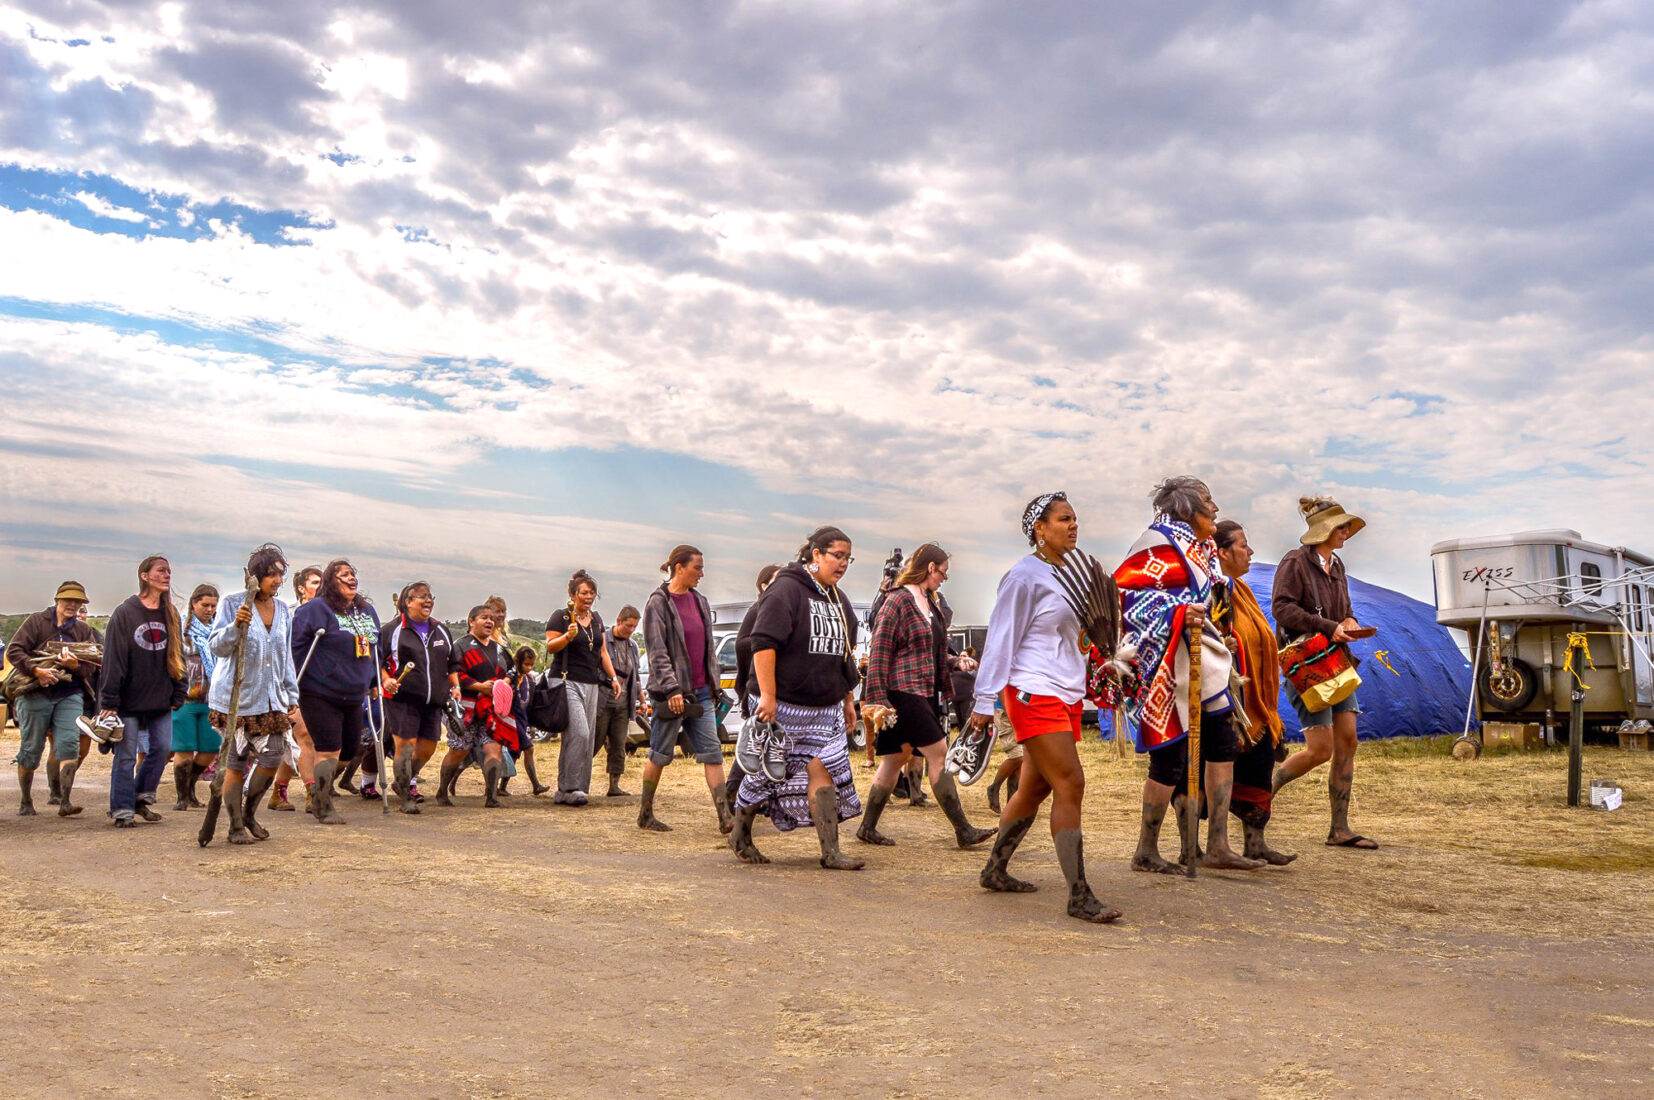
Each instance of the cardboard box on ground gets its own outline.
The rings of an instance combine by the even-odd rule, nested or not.
[[[1503,746],[1525,750],[1542,748],[1544,744],[1541,725],[1537,723],[1513,723],[1489,722],[1482,726],[1482,741],[1484,748]]]

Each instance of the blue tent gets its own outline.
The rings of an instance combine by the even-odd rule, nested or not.
[[[1352,578],[1349,582],[1355,617],[1363,624],[1379,628],[1376,637],[1355,642],[1350,648],[1361,662],[1362,685],[1357,696],[1362,710],[1358,720],[1358,737],[1365,739],[1458,733],[1463,727],[1471,675],[1470,664],[1445,627],[1436,624],[1434,607],[1408,596]],[[1270,608],[1275,566],[1254,563],[1246,579],[1273,625]],[[1300,725],[1283,689],[1279,708],[1289,740],[1302,740]],[[1104,737],[1111,736],[1111,715],[1099,714]],[[1393,673],[1372,655],[1385,650]]]

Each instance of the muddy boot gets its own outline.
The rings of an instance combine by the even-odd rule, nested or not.
[[[18,816],[35,816],[37,812],[32,800],[32,782],[34,775],[34,769],[26,769],[19,765],[18,770],[18,775],[20,790],[20,802],[18,812]]]
[[[457,778],[458,770],[456,766],[445,763],[440,767],[439,787],[435,802],[440,806],[452,807],[454,804],[451,799],[454,784]]]
[[[135,813],[138,818],[150,823],[157,823],[164,820],[163,816],[153,810],[152,804],[144,801],[136,801],[135,806]]]
[[[496,797],[509,797],[510,793],[508,789],[508,785],[511,777],[507,776],[502,773],[497,785],[496,792]]]
[[[1159,853],[1159,835],[1169,807],[1165,804],[1151,804],[1145,801],[1142,806],[1142,812],[1139,843],[1130,863],[1132,870],[1152,873],[1181,874],[1183,869],[1179,866],[1165,860]]]
[[[732,850],[744,862],[758,864],[766,864],[770,862],[753,844],[751,833],[753,824],[758,812],[758,806],[744,807],[736,806],[734,810],[734,824],[728,842]]]
[[[997,829],[975,828],[969,821],[959,796],[956,782],[951,774],[944,772],[933,783],[933,789],[938,803],[954,829],[957,846],[962,849],[970,848],[988,840],[996,835]]]
[[[485,799],[484,806],[488,808],[501,808],[502,804],[498,800],[497,795],[500,779],[501,765],[499,761],[490,759],[485,761],[482,766],[485,784]]]
[[[315,767],[315,786],[311,794],[313,813],[320,824],[333,825],[344,824],[345,821],[335,808],[334,799],[335,792],[333,782],[337,773],[338,763],[335,759],[323,758],[317,760]],[[229,795],[225,794],[228,802]]]
[[[552,789],[548,786],[543,784],[538,780],[536,764],[534,758],[525,752],[522,759],[523,766],[531,785],[532,794],[540,797]]]
[[[720,832],[724,835],[729,835],[733,828],[733,814],[728,797],[722,785],[720,785],[711,793],[718,819]]]
[[[1082,835],[1080,829],[1064,829],[1059,831],[1054,839],[1059,861],[1068,884],[1067,914],[1072,917],[1094,923],[1109,923],[1122,916],[1119,910],[1106,906],[1095,897],[1086,880],[1084,864]]]
[[[1200,822],[1199,809],[1195,801],[1182,794],[1173,799],[1173,809],[1176,815],[1179,830],[1180,848],[1179,862],[1188,878],[1197,877],[1197,867],[1204,854],[1199,845]]]
[[[173,765],[173,774],[177,797],[174,807],[174,811],[184,811],[190,808],[188,792],[188,785],[193,765],[192,761],[188,763]]]
[[[821,849],[820,865],[825,869],[846,870],[861,870],[865,865],[865,861],[844,856],[839,848],[839,821],[836,789],[830,785],[816,791],[811,807]]]
[[[616,774],[610,774],[608,781],[608,789],[606,793],[606,797],[628,797],[629,793],[622,788],[620,784],[620,775]]]
[[[362,759],[359,754],[345,765],[342,772],[329,785],[329,794],[346,793],[358,793],[358,788],[353,785],[352,780],[362,764]]]
[[[80,762],[76,759],[62,764],[59,770],[60,785],[58,814],[62,817],[72,816],[80,813],[82,808],[72,804],[71,798],[75,778]]]
[[[412,785],[414,757],[414,747],[410,743],[397,752],[394,765],[394,777],[393,790],[400,800],[399,809],[403,814],[416,814],[421,813],[414,799]]]
[[[49,792],[48,805],[61,805],[61,781],[60,774],[61,764],[54,756],[47,759],[46,766]]]
[[[256,769],[242,799],[243,805],[242,813],[244,828],[257,841],[269,840],[270,832],[256,821],[256,812],[263,797],[275,779],[273,770],[267,773]]]
[[[909,797],[910,807],[921,808],[929,805],[929,800],[923,788],[924,775],[923,771],[916,772],[911,770],[907,773],[909,778]]]
[[[189,808],[203,808],[203,804],[197,794],[197,784],[207,770],[207,766],[203,766],[198,762],[193,761],[188,765],[189,773],[187,778],[185,792]]]
[[[1004,778],[996,777],[987,790],[987,800],[990,810],[996,814],[1002,813],[1002,808],[999,792],[1001,787],[1005,782]]]
[[[247,831],[244,812],[244,783],[233,784],[224,783],[222,793],[222,804],[229,817],[228,843],[238,845],[252,845],[256,839]]]
[[[644,779],[640,809],[637,818],[638,827],[646,830],[663,832],[670,831],[671,827],[659,821],[653,813],[653,804],[657,792],[659,779],[652,780]]]
[[[1034,815],[1024,817],[1001,824],[988,860],[980,876],[980,885],[985,889],[1001,892],[1031,892],[1037,889],[1034,885],[1010,876],[1007,871],[1009,860],[1034,822]]]
[[[896,842],[878,832],[877,825],[890,799],[893,788],[875,784],[870,789],[861,824],[857,831],[857,839],[865,843],[883,846],[894,846]]]

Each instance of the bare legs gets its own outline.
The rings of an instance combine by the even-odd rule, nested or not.
[[[1377,844],[1360,836],[1350,827],[1348,819],[1357,746],[1356,715],[1353,711],[1334,714],[1332,727],[1320,726],[1305,729],[1306,747],[1288,758],[1275,772],[1273,787],[1276,794],[1286,785],[1323,763],[1331,762],[1328,780],[1330,823],[1327,841],[1328,845],[1375,849]]]

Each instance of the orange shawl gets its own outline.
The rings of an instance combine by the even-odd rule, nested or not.
[[[1234,613],[1231,625],[1238,644],[1240,671],[1247,679],[1242,693],[1244,709],[1253,726],[1253,737],[1261,739],[1263,729],[1269,729],[1274,744],[1279,745],[1282,737],[1282,726],[1278,711],[1280,672],[1275,632],[1267,620],[1253,592],[1242,579],[1229,578]]]

